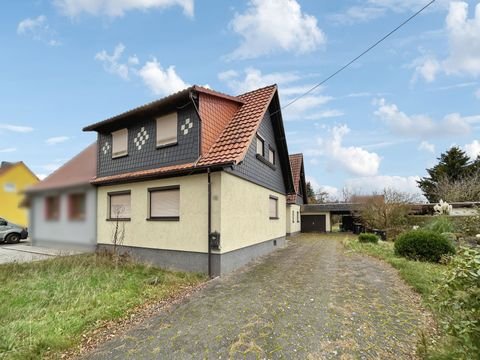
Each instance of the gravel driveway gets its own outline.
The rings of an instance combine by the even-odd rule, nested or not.
[[[395,271],[387,265],[372,258],[346,253],[339,239],[324,235],[302,235],[290,240],[287,248],[278,251],[259,262],[229,276],[213,281],[204,289],[185,302],[149,319],[136,328],[101,345],[94,352],[84,355],[87,359],[225,359],[230,358],[265,359],[290,358],[309,359],[403,359],[414,358],[419,329],[423,326],[426,316],[418,305],[418,298],[399,278]]]

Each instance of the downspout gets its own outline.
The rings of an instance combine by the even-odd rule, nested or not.
[[[212,258],[211,245],[210,237],[211,231],[211,171],[210,166],[207,170],[208,186],[208,237],[207,235],[208,243],[208,275],[211,279],[213,277],[212,270],[212,265],[211,256]]]

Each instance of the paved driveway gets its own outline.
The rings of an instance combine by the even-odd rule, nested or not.
[[[45,260],[57,256],[62,255],[66,255],[73,254],[78,252],[65,251],[54,249],[46,248],[35,246],[31,246],[31,244],[27,242],[22,242],[18,244],[0,244],[0,264],[10,263],[15,262],[28,262],[32,261]]]
[[[346,253],[341,243],[337,240],[322,235],[302,235],[290,241],[289,246],[269,256],[261,262],[227,277],[213,281],[204,289],[185,302],[148,320],[125,334],[107,342],[85,357],[89,359],[209,359],[246,358],[275,359],[280,358],[323,359],[406,359],[414,357],[418,336],[417,332],[422,325],[424,317],[417,303],[417,298],[390,267],[374,259]]]

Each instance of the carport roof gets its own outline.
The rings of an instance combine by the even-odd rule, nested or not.
[[[302,213],[306,214],[310,213],[331,212],[353,212],[359,209],[360,204],[356,203],[324,203],[320,204],[311,204],[303,205],[301,208]]]

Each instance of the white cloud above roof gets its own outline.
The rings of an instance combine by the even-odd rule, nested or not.
[[[302,11],[300,4],[295,0],[249,0],[248,7],[244,13],[236,13],[230,24],[230,28],[242,38],[241,44],[226,58],[233,59],[248,59],[283,51],[302,54],[314,51],[326,43],[326,37],[323,31],[319,28],[315,17]]]

